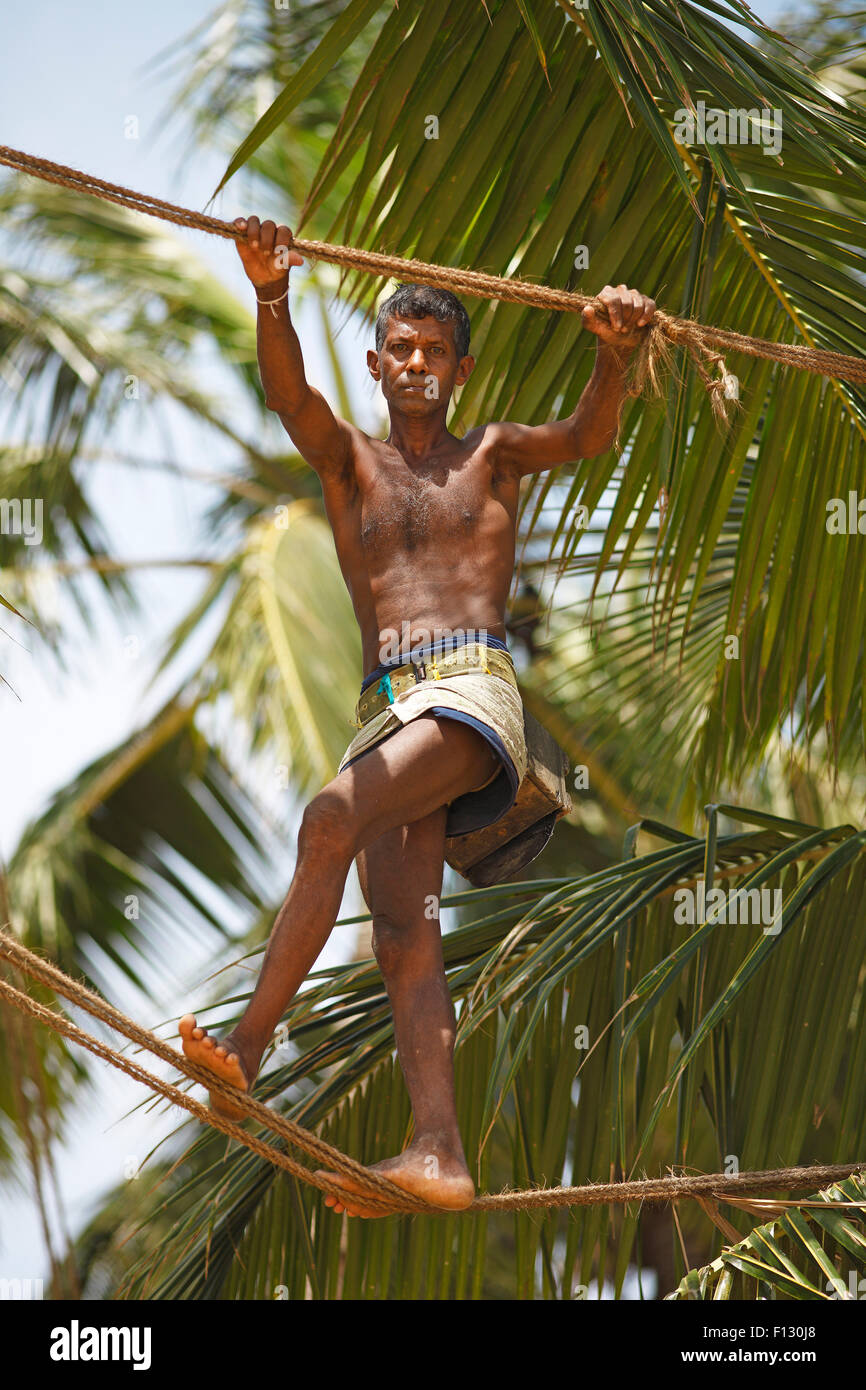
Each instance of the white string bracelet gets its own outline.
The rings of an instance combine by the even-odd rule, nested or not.
[[[265,305],[270,305],[274,317],[277,317],[277,312],[274,306],[289,295],[289,287],[287,286],[286,291],[278,297],[271,299],[263,300],[256,295],[257,303]]]

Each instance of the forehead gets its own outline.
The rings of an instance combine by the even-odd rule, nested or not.
[[[386,343],[401,341],[424,344],[443,343],[454,343],[454,331],[456,326],[453,320],[441,321],[431,316],[418,319],[403,318],[399,315],[391,315],[388,320],[385,339]]]

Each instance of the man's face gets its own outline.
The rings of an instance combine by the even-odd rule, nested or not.
[[[455,324],[451,321],[441,322],[435,318],[409,319],[390,317],[381,353],[368,350],[367,359],[370,373],[381,385],[388,406],[414,418],[431,415],[447,405],[454,388],[467,380],[474,366],[474,359],[469,354],[458,361],[454,339]]]

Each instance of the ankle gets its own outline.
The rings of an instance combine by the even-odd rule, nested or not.
[[[223,1046],[227,1043],[239,1053],[244,1061],[260,1061],[264,1051],[264,1046],[260,1044],[258,1040],[243,1030],[242,1025],[232,1029],[223,1040]]]
[[[411,1146],[417,1150],[455,1158],[461,1162],[466,1163],[460,1134],[456,1129],[428,1127],[421,1129],[417,1129]]]

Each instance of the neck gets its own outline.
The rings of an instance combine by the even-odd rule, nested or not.
[[[391,415],[391,426],[386,442],[396,448],[408,462],[417,462],[422,460],[444,444],[454,439],[446,427],[445,420],[447,404],[433,415],[413,418],[403,415]]]

